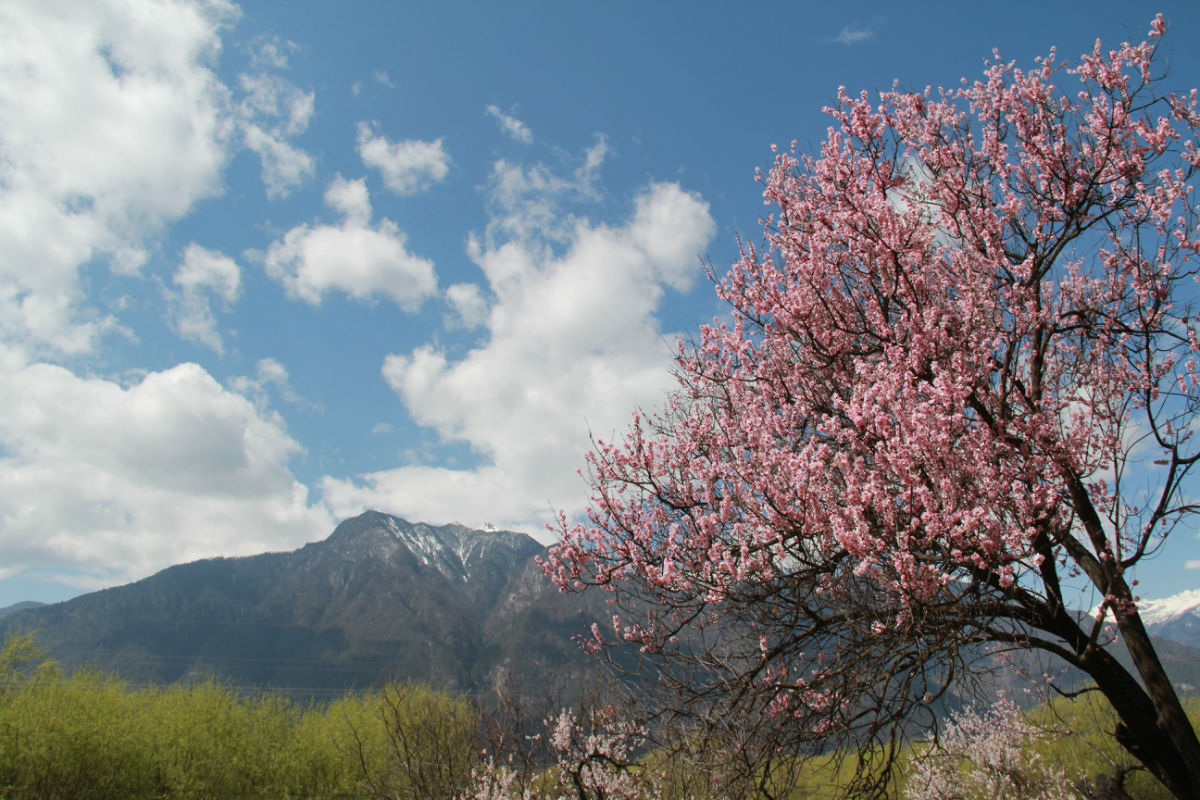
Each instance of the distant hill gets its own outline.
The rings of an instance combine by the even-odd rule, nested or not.
[[[22,601],[11,605],[0,608],[0,620],[13,612],[26,610],[41,607],[43,603],[32,601]]]
[[[318,697],[376,684],[390,677],[414,678],[448,689],[475,690],[505,668],[529,681],[576,682],[593,664],[570,639],[591,624],[599,598],[560,594],[533,561],[545,549],[526,534],[418,524],[373,511],[343,522],[327,539],[290,552],[204,560],[171,567],[143,580],[56,604],[12,610],[0,620],[0,635],[16,629],[36,629],[64,666],[95,664],[137,682],[170,682],[215,677],[238,686],[281,689],[295,696]]]

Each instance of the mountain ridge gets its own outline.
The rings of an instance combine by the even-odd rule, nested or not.
[[[533,560],[546,549],[529,536],[509,531],[473,530],[461,525],[432,526],[373,511],[343,521],[327,538],[290,551],[231,558],[211,558],[170,567],[143,580],[47,606],[17,610],[0,619],[0,632],[39,628],[55,656],[67,666],[93,664],[136,681],[164,683],[213,677],[241,686],[320,696],[370,686],[394,677],[419,680],[450,689],[475,691],[506,667],[564,682],[592,667],[569,638],[592,622],[596,600],[559,594]]]
[[[164,683],[212,678],[246,689],[264,689],[312,699],[370,687],[392,678],[418,680],[446,689],[479,692],[503,674],[521,674],[527,685],[563,687],[594,675],[598,665],[572,641],[596,622],[606,629],[612,616],[604,592],[560,593],[535,561],[546,549],[524,533],[412,522],[377,511],[369,511],[340,523],[326,539],[286,552],[208,559],[175,565],[142,580],[51,605],[15,606],[0,610],[0,636],[16,630],[37,630],[63,666],[96,665],[135,682]],[[1193,648],[1200,647],[1200,606],[1191,603],[1194,592],[1141,603],[1174,680],[1188,692],[1200,689],[1200,660]]]
[[[1147,630],[1153,635],[1195,648],[1200,648],[1200,589],[1191,589],[1162,599],[1138,600],[1138,608]]]

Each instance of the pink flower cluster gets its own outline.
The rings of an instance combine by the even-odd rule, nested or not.
[[[1080,796],[1062,771],[1045,762],[1031,745],[1055,733],[1037,727],[1027,720],[1011,701],[1001,701],[989,709],[971,709],[953,714],[941,736],[916,758],[904,794],[905,800],[945,800],[950,797],[974,800],[1080,800]]]
[[[634,756],[646,741],[645,731],[636,725],[601,712],[593,715],[586,727],[571,710],[563,710],[556,716],[546,720],[545,731],[557,762],[553,768],[557,785],[552,789],[548,786],[518,790],[516,774],[505,766],[488,763],[474,773],[471,789],[464,796],[464,800],[593,800],[662,800],[662,790],[648,770],[635,764]]]

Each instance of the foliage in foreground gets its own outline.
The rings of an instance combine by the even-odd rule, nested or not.
[[[1031,748],[1032,744],[1046,737],[1048,733],[1024,717],[1013,703],[1003,701],[988,710],[972,709],[952,714],[935,742],[914,756],[905,794],[907,800],[943,800],[950,797],[958,797],[964,800],[1080,800],[1080,795],[1066,775],[1061,765],[1048,763],[1044,756]]]
[[[280,697],[241,694],[215,683],[136,688],[110,675],[84,669],[68,675],[55,667],[27,634],[11,638],[0,653],[0,797],[75,800],[125,800],[129,798],[248,798],[448,798],[464,784],[474,762],[458,772],[427,768],[431,763],[473,759],[476,751],[476,719],[469,702],[415,685],[391,685],[374,694],[349,696],[325,706],[302,708]],[[397,730],[417,734],[416,739],[397,740]]]
[[[503,721],[498,710],[482,713],[467,700],[410,684],[391,684],[373,693],[352,695],[324,706],[300,707],[280,697],[243,695],[217,684],[139,688],[94,670],[63,674],[27,634],[11,638],[0,651],[0,798],[42,800],[306,798],[313,800],[747,800],[838,800],[853,780],[855,755],[778,759],[747,779],[735,743],[689,735],[668,748],[654,749],[647,729],[605,704],[559,712],[531,730],[521,714]],[[1084,698],[1073,703],[1061,702],[1024,717],[1008,706],[955,718],[936,748],[918,742],[904,756],[888,792],[913,800],[994,800],[1037,795],[1033,788],[1048,787],[1045,800],[1067,800],[1082,777],[1116,776],[1134,800],[1164,800],[1170,795],[1109,736],[1115,721],[1107,705]],[[1200,701],[1188,705],[1193,719],[1200,718]]]

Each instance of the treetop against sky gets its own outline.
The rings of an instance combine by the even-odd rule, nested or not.
[[[704,274],[704,259],[721,275],[737,256],[737,236],[758,240],[763,188],[753,176],[772,159],[770,144],[821,142],[838,92],[947,85],[978,77],[993,48],[1024,67],[1055,45],[1065,57],[1089,50],[1094,39],[1140,41],[1155,10],[1165,12],[1170,88],[1198,85],[1200,10],[1185,2],[1145,10],[1118,3],[1078,8],[1032,5],[907,10],[880,3],[788,7],[617,3],[602,13],[576,4],[148,2],[49,3],[18,0],[0,7],[0,601],[52,600],[138,578],[179,560],[294,548],[328,534],[338,519],[371,507],[425,522],[493,523],[543,537],[555,509],[581,512],[589,491],[577,474],[592,435],[612,439],[635,407],[655,408],[670,389],[675,341],[728,312]],[[1200,539],[1182,530],[1163,555],[1142,565],[1140,577],[1159,596],[1197,585]]]
[[[586,474],[594,494],[584,523],[560,519],[561,540],[548,553],[545,570],[565,590],[603,587],[616,611],[609,626],[592,625],[590,650],[651,653],[638,667],[665,696],[649,702],[709,730],[746,730],[761,754],[853,747],[863,796],[877,796],[906,737],[938,726],[937,703],[997,670],[980,655],[1020,652],[1049,695],[1063,666],[1079,670],[1116,714],[1115,738],[1180,800],[1200,799],[1200,742],[1141,618],[1135,579],[1141,564],[1196,527],[1192,472],[1200,457],[1193,435],[1200,403],[1200,337],[1195,284],[1200,270],[1200,100],[1196,91],[1164,92],[1161,14],[1141,42],[1094,47],[1071,61],[1048,52],[1027,69],[999,59],[957,89],[839,92],[830,130],[817,152],[780,149],[762,184],[769,205],[761,246],[747,244],[715,289],[733,308],[730,322],[701,326],[698,339],[680,347],[678,389],[660,411],[639,415],[619,441],[595,443]],[[1097,600],[1095,615],[1078,614],[1080,584]],[[1130,669],[1109,647],[1126,649]]]

